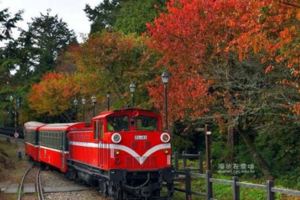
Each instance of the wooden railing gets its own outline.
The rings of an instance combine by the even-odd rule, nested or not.
[[[182,192],[185,193],[185,200],[192,200],[192,196],[201,196],[208,200],[214,200],[213,184],[217,184],[230,185],[232,188],[232,200],[241,200],[240,189],[241,187],[246,188],[254,188],[266,191],[267,200],[275,200],[275,195],[276,193],[300,197],[300,191],[283,188],[276,187],[273,180],[267,180],[265,184],[259,184],[244,182],[239,181],[237,176],[233,176],[231,180],[223,179],[213,178],[211,171],[206,171],[205,173],[201,173],[202,171],[202,162],[201,153],[195,154],[187,154],[183,152],[182,154],[175,153],[173,156],[174,160],[175,176],[175,183],[179,182],[184,185],[184,189],[175,187],[174,190],[178,192]],[[205,180],[205,191],[199,193],[200,189],[196,191],[192,191],[192,179],[201,179]],[[187,159],[197,159],[198,164],[199,168],[195,169],[191,168],[187,168]],[[179,159],[183,159],[183,165],[184,169],[179,169]]]

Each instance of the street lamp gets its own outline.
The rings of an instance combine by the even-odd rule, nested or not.
[[[86,99],[83,97],[82,96],[81,102],[83,106],[83,121],[85,121],[85,109]]]
[[[73,101],[73,102],[75,109],[75,121],[77,121],[78,108],[78,104],[79,102],[77,98],[76,97]]]
[[[204,129],[205,134],[206,152],[206,160],[207,170],[211,170],[211,131],[208,130],[208,127],[206,123]]]
[[[8,98],[10,98],[10,102],[12,103],[12,111],[14,119],[14,131],[16,134],[17,130],[17,113],[16,115],[17,111],[16,112],[17,107],[16,102],[14,102],[15,99],[12,95]]]
[[[136,87],[136,85],[132,82],[129,87],[130,90],[132,103],[132,107],[134,107],[134,94]]]
[[[13,102],[14,98],[11,94],[9,97],[9,99],[11,103],[11,111],[10,124],[11,126],[12,121],[14,121],[15,117],[15,110],[14,103]],[[8,137],[7,140],[7,142],[11,143],[10,142],[10,137]],[[15,131],[16,131],[16,127],[14,122],[14,126]]]
[[[97,115],[96,114],[96,105],[97,99],[95,95],[94,94],[91,98],[91,99],[93,106],[93,116]]]
[[[110,92],[107,92],[106,96],[107,100],[107,110],[110,110]]]
[[[21,103],[21,98],[19,97],[17,97],[16,100],[15,104],[16,102],[16,127],[19,127],[19,111]]]
[[[10,123],[10,127],[13,123],[14,124],[15,111],[14,102],[13,104],[14,98],[11,94],[9,97],[9,101],[11,102],[11,112]]]
[[[167,91],[168,87],[167,88],[169,80],[170,75],[168,71],[164,71],[161,76],[162,81],[164,86],[164,107],[165,123],[165,130],[168,130],[168,89]]]
[[[19,97],[15,97],[12,95],[10,95],[9,99],[12,105],[12,112],[14,116],[13,115],[14,119],[14,136],[17,137],[18,137],[18,123],[19,125],[18,120],[19,122],[18,115],[18,109],[20,108],[21,100]]]

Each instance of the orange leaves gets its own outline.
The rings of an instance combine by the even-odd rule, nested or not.
[[[289,27],[285,27],[284,30],[282,30],[279,34],[282,41],[282,44],[286,44],[291,42],[296,31],[296,27],[294,26],[290,26],[292,27],[287,28]]]
[[[289,67],[300,68],[299,64],[300,52],[300,23],[296,23],[295,19],[298,15],[297,9],[283,6],[274,0],[229,0],[223,1],[201,0],[171,0],[167,5],[167,11],[163,13],[155,20],[153,24],[148,24],[148,33],[152,40],[150,46],[161,53],[163,56],[158,65],[162,65],[172,71],[172,82],[181,83],[186,87],[181,87],[182,84],[176,84],[176,88],[170,85],[170,97],[177,100],[170,100],[174,105],[175,117],[182,117],[188,112],[200,114],[199,110],[203,110],[192,99],[197,99],[200,104],[205,105],[200,99],[207,96],[206,91],[208,86],[199,74],[205,73],[209,64],[221,62],[222,59],[226,60],[227,56],[232,52],[239,57],[241,61],[254,53],[257,58],[263,60],[267,63],[282,62],[287,63]],[[161,101],[162,96],[157,95],[161,92],[162,88],[150,87],[150,94],[156,103]],[[269,73],[273,70],[273,66],[269,66],[265,69],[265,73]],[[188,87],[195,89],[189,92]],[[294,76],[299,71],[295,71]]]
[[[30,103],[30,107],[40,114],[45,113],[52,115],[60,114],[62,112],[66,110],[70,107],[71,100],[79,91],[79,86],[75,82],[72,77],[64,74],[58,73],[53,73],[51,72],[44,75],[42,79],[39,83],[33,85],[28,97]]]
[[[300,115],[300,103],[297,103],[293,105],[292,110],[295,114]]]
[[[300,20],[300,10],[299,8],[296,15],[296,18],[299,22]]]
[[[274,66],[270,65],[266,67],[265,70],[265,74],[270,73],[272,70],[273,72]]]
[[[295,62],[294,58],[299,56],[300,47],[298,45],[300,37],[300,23],[294,20],[299,14],[299,8],[288,6],[284,6],[276,1],[272,0],[265,0],[261,1],[249,1],[249,4],[252,8],[252,12],[248,13],[239,12],[239,18],[242,18],[247,15],[249,20],[243,22],[246,28],[236,35],[231,45],[241,47],[243,48],[237,48],[241,54],[248,54],[252,51],[259,56],[263,55],[266,59],[263,60],[275,60],[277,62],[287,61],[290,65],[299,65],[299,62]],[[260,16],[259,20],[255,20],[255,16]]]

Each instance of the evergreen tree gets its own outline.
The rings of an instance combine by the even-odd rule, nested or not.
[[[19,46],[20,46],[19,61],[22,61],[19,66],[23,65],[15,76],[22,76],[25,74],[32,74],[38,78],[43,74],[48,71],[54,69],[58,56],[69,44],[77,42],[76,41],[75,35],[74,31],[69,29],[66,23],[61,20],[57,15],[51,16],[49,11],[45,14],[41,14],[39,17],[33,18],[32,24],[31,22],[27,31],[22,31],[19,40],[17,41]]]
[[[94,33],[97,32],[104,30],[103,29],[112,27],[115,23],[117,16],[117,14],[120,8],[120,0],[111,0],[113,1],[108,0],[104,0],[104,1],[94,8],[92,8],[88,5],[87,4],[84,10],[86,13],[90,21],[92,22],[91,29],[90,33]]]
[[[11,32],[13,28],[16,28],[16,23],[21,20],[22,20],[21,13],[22,15],[22,11],[20,11],[13,16],[12,17],[8,10],[6,7],[6,9],[0,10],[0,41],[8,39],[11,39]]]
[[[146,24],[149,22],[153,21],[153,20],[164,7],[166,1],[162,0],[150,0],[146,1],[134,0],[129,0],[127,1],[122,1],[120,4],[121,7],[114,27],[119,31],[126,33],[126,34],[131,33],[135,33],[140,34],[146,31]]]

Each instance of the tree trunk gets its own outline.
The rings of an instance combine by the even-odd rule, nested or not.
[[[228,151],[227,160],[231,163],[235,162],[234,161],[234,130],[232,126],[228,126],[227,132],[228,130],[227,137],[227,147]]]
[[[261,170],[265,177],[269,179],[273,179],[273,176],[271,174],[270,168],[265,160],[260,154],[257,150],[255,146],[255,145],[252,140],[246,132],[240,131],[240,134],[243,139],[243,140],[251,153],[252,156],[254,160],[258,166]]]

